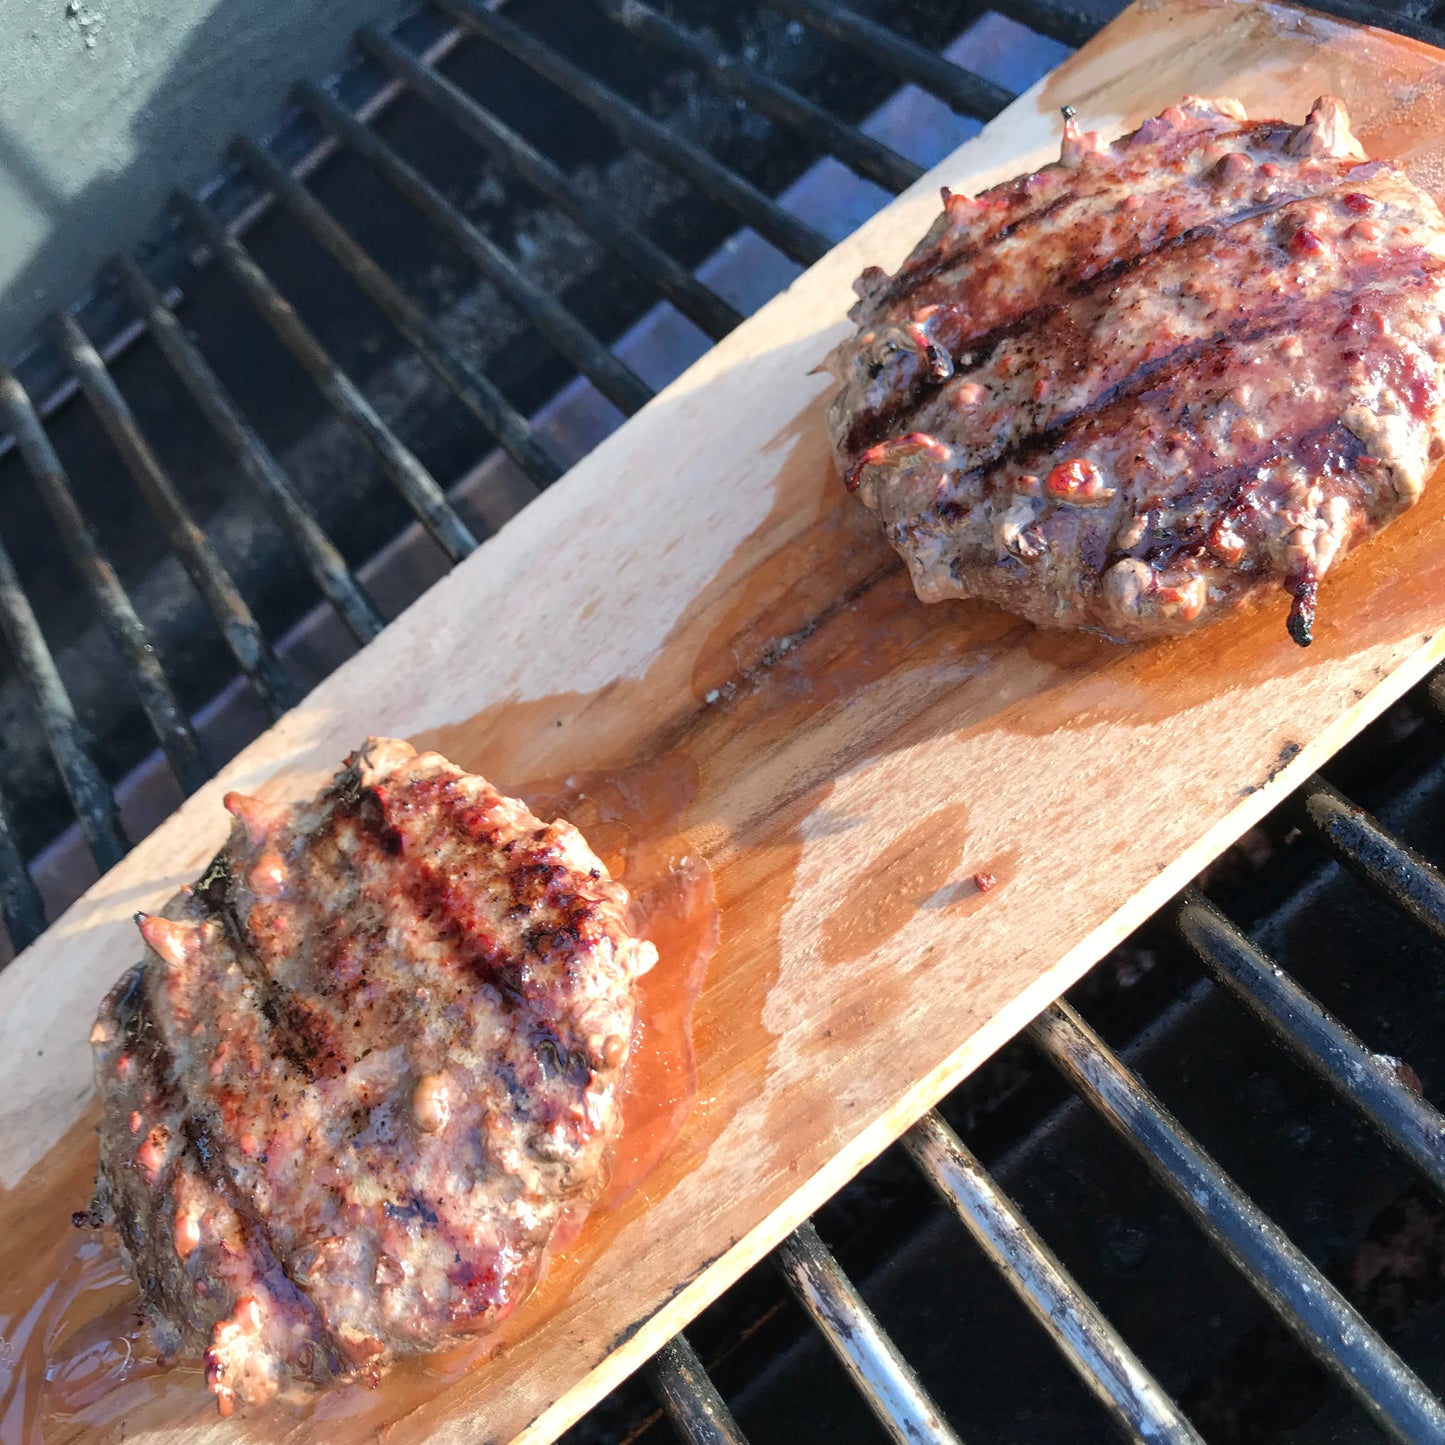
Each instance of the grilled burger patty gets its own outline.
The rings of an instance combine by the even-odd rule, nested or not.
[[[558,1221],[590,1203],[603,1183],[605,1148],[619,1131],[618,1094],[633,1031],[635,982],[657,955],[624,926],[627,896],[567,822],[544,825],[521,804],[434,754],[375,738],[351,758],[320,797],[287,809],[230,794],[233,834],[201,879],[155,916],[138,919],[149,951],[105,999],[93,1037],[102,1115],[97,1195],[87,1220],[116,1227],[164,1353],[204,1349],[208,1382],[228,1414],[235,1400],[263,1401],[292,1379],[319,1384],[376,1373],[395,1356],[493,1328],[533,1286]]]
[[[1366,161],[1338,100],[1321,97],[1302,126],[1248,119],[1238,101],[1189,98],[1110,146],[1066,118],[1061,161],[972,198],[943,191],[944,211],[894,277],[872,267],[857,281],[856,328],[827,362],[841,384],[828,415],[838,465],[850,489],[878,515],[923,601],[983,597],[1043,625],[1089,628],[1121,640],[1188,631],[1280,586],[1293,597],[1288,630],[1301,646],[1310,642],[1319,580],[1334,561],[1413,504],[1445,449],[1441,361],[1445,354],[1445,224],[1437,207],[1390,161]]]

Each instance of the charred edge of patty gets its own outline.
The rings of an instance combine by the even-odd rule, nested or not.
[[[166,1290],[155,1270],[140,1266],[157,1245],[148,1227],[157,1201],[168,1198],[183,1159],[189,1157],[206,1183],[242,1223],[247,1255],[277,1305],[296,1312],[310,1325],[313,1366],[318,1350],[323,1369],[335,1379],[349,1372],[337,1340],[275,1246],[265,1220],[247,1204],[224,1165],[221,1149],[212,1140],[212,1124],[197,1110],[183,1104],[174,1081],[174,1058],[153,1015],[148,985],[148,962],[131,968],[113,992],[109,1011],[121,1049],[132,1057],[159,1114],[176,1122],[183,1151],[167,1163],[164,1173],[143,1187],[140,1207],[116,1209],[118,1197],[126,1191],[101,1168],[90,1207],[71,1216],[76,1227],[114,1227],[131,1262],[147,1310],[163,1331],[177,1331],[178,1323],[166,1306]],[[208,1347],[210,1337],[204,1331],[190,1336],[199,1347]],[[181,1325],[172,1344],[191,1332]],[[204,877],[217,870],[215,859]]]
[[[160,1092],[169,1097],[172,1062],[170,1051],[150,1015],[146,993],[146,963],[140,963],[128,970],[110,991],[102,1018],[108,1013],[116,1028],[116,1037],[123,1052],[128,1053]],[[86,1209],[75,1211],[70,1217],[76,1228],[121,1227],[114,1208],[114,1186],[103,1169],[98,1172],[91,1202]]]
[[[331,801],[343,808],[354,808],[358,803],[363,791],[362,768],[369,755],[369,744],[355,750],[347,756],[341,768],[322,792],[321,797],[323,802]]]

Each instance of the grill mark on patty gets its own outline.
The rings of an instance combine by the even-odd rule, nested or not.
[[[1240,452],[1225,465],[1209,471],[1192,474],[1188,489],[1169,498],[1171,509],[1179,511],[1199,510],[1207,513],[1207,525],[1186,525],[1172,533],[1164,531],[1149,534],[1133,548],[1110,548],[1109,562],[1132,556],[1152,563],[1169,563],[1186,555],[1199,555],[1205,550],[1210,529],[1220,518],[1250,512],[1254,500],[1249,488],[1262,469],[1281,462],[1295,462],[1312,468],[1321,478],[1346,483],[1349,471],[1365,453],[1364,443],[1335,417],[1327,416],[1282,447],[1277,437],[1265,437],[1252,448]]]
[[[1171,366],[1185,364],[1214,345],[1247,343],[1277,333],[1300,315],[1300,299],[1282,296],[1268,307],[1240,316],[1213,337],[1184,341],[1169,352],[1145,362],[1087,402],[1054,419],[1047,427],[1032,427],[975,464],[966,473],[971,476],[1028,447],[1061,434],[1061,428],[1128,395],[1150,377]],[[1349,302],[1366,301],[1371,294],[1386,297],[1424,286],[1445,272],[1445,262],[1412,246],[1395,253],[1362,257],[1355,267],[1338,272],[1338,285],[1356,288]],[[959,373],[965,376],[985,364],[1003,338],[1021,336],[1024,326],[1008,327],[1000,337],[990,339],[988,355],[981,355],[975,365]],[[1317,312],[1339,298],[1332,296],[1310,300],[1308,320],[1314,324]],[[1068,317],[1066,306],[1055,304],[1047,308],[1047,315],[1034,318],[1041,322]],[[1335,310],[1336,325],[1349,319]],[[1414,272],[1401,271],[1404,264],[1414,264]],[[1390,279],[1389,288],[1376,284]],[[911,410],[920,410],[926,399]],[[1266,320],[1271,326],[1260,329]],[[1057,344],[1050,351],[1059,353]]]
[[[1079,265],[1056,276],[1049,284],[1054,290],[1081,296],[1101,282],[1116,280],[1156,254],[1182,241],[1186,243],[1202,235],[1225,233],[1234,227],[1306,201],[1328,198],[1351,183],[1345,178],[1332,176],[1326,189],[1281,190],[1263,201],[1250,201],[1223,212],[1210,212],[1201,206],[1199,219],[1177,231],[1163,231],[1152,244],[1131,250],[1114,252],[1106,261],[1098,253],[1097,238],[1089,233],[1101,228],[1106,215],[1095,210],[1080,218],[1081,224],[1058,234],[1058,251],[1079,257]],[[950,283],[950,290],[960,281],[976,285],[1013,265],[1013,258],[984,257],[964,275]]]
[[[1137,370],[1090,404],[1056,421],[1052,426],[1015,439],[991,457],[960,473],[954,489],[964,490],[1004,467],[1027,462],[1033,455],[1048,459],[1068,443],[1077,443],[1089,429],[1119,438],[1136,435],[1176,412],[1186,412],[1195,400],[1178,401],[1190,380],[1203,379],[1213,388],[1232,384],[1228,361],[1237,348],[1281,334],[1298,320],[1296,310],[1284,306],[1267,318],[1249,317],[1245,331],[1184,346]],[[1311,310],[1309,327],[1297,332],[1308,347],[1309,338],[1336,330],[1363,298],[1357,294],[1323,299]],[[1432,275],[1402,276],[1401,289],[1422,289],[1433,281]],[[1141,414],[1139,401],[1155,403],[1151,411]],[[947,517],[953,504],[944,503],[939,512]],[[1110,414],[1122,411],[1122,423]]]
[[[504,845],[510,861],[506,876],[512,895],[512,913],[530,913],[537,909],[560,914],[556,924],[526,932],[529,953],[520,956],[501,946],[477,926],[476,911],[457,884],[418,857],[394,879],[416,917],[426,919],[438,940],[454,953],[457,963],[484,986],[490,986],[504,1007],[514,1015],[513,1029],[530,1037],[544,1077],[562,1076],[575,1085],[585,1084],[592,1074],[592,1063],[584,1049],[562,1042],[547,1024],[537,1022],[528,986],[533,977],[528,955],[567,957],[585,945],[584,933],[600,905],[577,897],[570,908],[562,911],[555,891],[566,888],[567,870],[550,855],[552,846],[530,847],[520,839]],[[406,851],[388,805],[402,800],[366,788],[356,793],[351,815],[377,841],[396,835],[399,844],[388,851]],[[404,803],[434,814],[434,800],[407,797]],[[470,832],[486,825],[479,818]]]
[[[1329,200],[1345,192],[1351,184],[1347,179],[1324,191],[1282,194],[1221,218],[1210,219],[1146,248],[1120,256],[1094,272],[1056,278],[1046,290],[1028,292],[1032,304],[1024,312],[960,339],[950,349],[951,373],[940,381],[927,371],[909,389],[901,390],[887,406],[876,411],[859,410],[841,445],[844,454],[853,458],[899,431],[899,418],[916,413],[952,380],[969,375],[986,365],[1002,342],[1041,330],[1051,321],[1063,316],[1074,302],[1093,299],[1125,277],[1178,259],[1179,252],[1203,248],[1228,236],[1238,226],[1268,220],[1295,206]]]
[[[304,1316],[314,1331],[313,1343],[324,1351],[327,1369],[337,1375],[342,1369],[339,1339],[330,1327],[319,1305],[313,1300],[294,1276],[276,1244],[268,1220],[260,1213],[225,1166],[221,1149],[213,1141],[211,1124],[196,1111],[182,1112],[182,1133],[187,1150],[196,1161],[201,1175],[213,1191],[239,1216],[246,1234],[246,1254],[257,1280],[265,1287],[268,1309],[292,1309]]]
[[[1319,478],[1344,484],[1367,450],[1364,443],[1336,417],[1328,417],[1281,448],[1277,437],[1264,438],[1252,453],[1236,456],[1228,464],[1211,471],[1192,474],[1189,489],[1170,498],[1171,509],[1199,509],[1205,513],[1204,524],[1186,527],[1173,534],[1150,529],[1143,542],[1131,548],[1108,548],[1099,572],[1126,556],[1166,567],[1186,556],[1201,556],[1207,549],[1209,534],[1221,518],[1244,515],[1254,510],[1254,500],[1250,489],[1261,469],[1278,460],[1291,460],[1307,466]]]
[[[1372,296],[1385,297],[1423,288],[1445,271],[1445,260],[1423,267],[1419,274],[1398,277],[1392,286],[1362,289],[1394,272],[1385,258],[1364,263],[1348,282],[1355,288],[1349,295],[1318,298],[1312,303],[1308,326],[1300,327],[1298,298],[1283,297],[1270,306],[1239,316],[1212,336],[1183,342],[1169,351],[1144,362],[1080,406],[1057,416],[1046,426],[1025,431],[973,465],[965,475],[974,477],[1038,448],[1052,448],[1069,437],[1091,417],[1123,402],[1157,390],[1158,386],[1215,350],[1226,356],[1234,348],[1281,336],[1295,327],[1301,339],[1325,331],[1333,332],[1349,321],[1351,308]],[[1216,385],[1226,385],[1229,378],[1221,376]]]
[[[111,1008],[121,1042],[144,1073],[151,1099],[147,1109],[178,1121],[184,1151],[168,1161],[163,1172],[147,1183],[142,1196],[155,1216],[165,1209],[177,1175],[189,1154],[207,1185],[241,1218],[247,1232],[247,1252],[254,1265],[256,1275],[279,1306],[297,1308],[311,1320],[332,1373],[340,1372],[338,1346],[317,1307],[293,1279],[275,1247],[269,1227],[247,1199],[226,1167],[221,1148],[214,1142],[212,1122],[180,1102],[174,1081],[174,1058],[153,1015],[144,969],[136,968]],[[134,1258],[141,1259],[152,1246],[146,1235],[146,1217],[142,1210],[124,1209],[109,1214]],[[168,1227],[163,1220],[152,1217],[151,1226],[164,1232]],[[285,1284],[284,1300],[277,1293],[278,1279]],[[210,878],[216,867],[214,861],[206,876]]]
[[[937,252],[915,271],[910,271],[906,262],[893,282],[873,300],[875,318],[916,293],[921,287],[954,266],[972,261],[1009,239],[1045,221],[1073,203],[1083,203],[1085,214],[1089,214],[1088,203],[1114,197],[1120,182],[1135,176],[1152,176],[1197,147],[1201,132],[1185,131],[1171,134],[1164,142],[1148,143],[1153,153],[1127,156],[1131,164],[1122,164],[1111,170],[1092,191],[1066,189],[1036,210],[1027,211],[987,235],[950,251],[941,242]],[[1243,126],[1233,132],[1213,131],[1208,133],[1215,141],[1266,150],[1271,148],[1254,138],[1273,135],[1288,138],[1294,130],[1271,122]],[[986,203],[1011,189],[1026,196],[1018,187],[1032,177],[1023,177],[980,193],[973,199]],[[1317,157],[1320,161],[1339,160],[1355,166],[1362,163],[1351,157]],[[1206,171],[1180,180],[1201,184]]]
[[[392,794],[362,783],[360,754],[339,775],[323,797],[330,805],[305,855],[307,880],[318,872],[345,871],[358,882],[376,859],[339,847],[336,834],[340,825],[351,823],[365,843],[394,860],[406,853],[406,835],[392,819]],[[440,940],[459,950],[480,937],[467,926],[457,887],[419,858],[386,865],[388,884],[399,889],[418,917],[432,916]],[[377,1207],[388,1219],[404,1225],[410,1233],[430,1237],[463,1261],[474,1245],[449,1222],[438,1199],[435,1209],[413,1193],[402,1200],[386,1200]],[[491,984],[506,1007],[515,1010],[526,1004],[521,962],[502,949],[467,959],[478,981]],[[488,1315],[501,1301],[502,1280],[490,1265],[473,1280],[449,1280],[459,1297],[449,1310],[455,1322]],[[308,1022],[296,1007],[301,1001],[285,993],[271,976],[260,971],[277,1007],[283,1014],[275,1036],[282,1053],[314,1079],[315,1054],[307,1054],[299,1061],[292,1058],[297,1026]],[[451,817],[456,799],[420,799],[416,782],[409,784],[404,801],[430,815]],[[238,1213],[256,1226],[273,1258],[277,1254],[263,1223],[238,1206]],[[318,1310],[302,1287],[285,1271],[292,1288],[300,1292],[310,1310]],[[297,884],[293,891],[303,902],[314,885]],[[339,1358],[333,1335],[326,1335],[331,1356]],[[245,957],[259,970],[259,962],[248,949]],[[228,898],[232,919],[239,928],[232,898]],[[234,880],[227,870],[226,887],[234,890]],[[270,1022],[264,994],[261,1003]]]
[[[935,255],[915,271],[910,271],[906,262],[894,280],[872,303],[879,315],[910,299],[917,291],[955,265],[963,265],[1008,240],[1028,227],[1043,222],[1080,199],[1089,199],[1105,193],[1102,189],[1082,198],[1076,193],[1065,190],[1036,210],[1026,212],[978,240],[951,251],[941,242]],[[983,200],[990,193],[984,192],[976,199]]]
[[[464,889],[419,857],[397,868],[391,883],[398,887],[415,916],[428,922],[438,940],[457,952],[457,963],[468,969],[480,983],[492,985],[504,1003],[513,1010],[526,1002],[523,962],[476,927],[476,910],[463,899]],[[405,836],[391,820],[387,801],[373,789],[357,788],[338,808],[343,808],[376,845],[396,857],[405,850]]]
[[[228,844],[215,858],[197,886],[194,896],[206,912],[221,924],[240,970],[255,989],[258,1010],[268,1026],[279,1053],[309,1081],[343,1072],[347,1066],[336,1046],[333,1030],[320,1013],[294,994],[268,971],[254,947],[237,907],[237,885]]]
[[[400,885],[408,902],[433,928],[439,940],[456,951],[456,962],[480,983],[493,985],[505,1004],[515,1009],[526,1002],[522,961],[488,935],[474,927],[467,910],[459,901],[455,884],[426,864],[420,864],[404,876]]]
[[[1103,512],[1090,519],[1094,526],[1078,538],[1081,585],[1087,577],[1096,598],[1099,581],[1111,565],[1125,558],[1135,558],[1164,568],[1207,553],[1209,532],[1217,521],[1230,514],[1245,515],[1255,512],[1253,486],[1257,485],[1259,473],[1274,464],[1293,461],[1317,467],[1343,488],[1351,482],[1348,472],[1366,451],[1365,445],[1326,408],[1315,422],[1284,447],[1277,437],[1269,436],[1237,449],[1225,465],[1189,474],[1187,490],[1167,496],[1162,492],[1150,501],[1150,509],[1168,507],[1172,512],[1197,507],[1206,514],[1205,524],[1171,533],[1158,521],[1146,530],[1144,540],[1132,547],[1113,546],[1109,518]],[[1233,567],[1220,568],[1234,582],[1242,575]]]

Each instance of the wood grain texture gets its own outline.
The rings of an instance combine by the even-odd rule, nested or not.
[[[130,917],[194,875],[226,833],[219,794],[230,786],[282,798],[310,789],[369,731],[427,741],[507,787],[583,769],[625,771],[669,758],[696,780],[682,830],[717,873],[723,937],[697,1008],[698,1104],[674,1146],[637,1195],[593,1222],[473,1369],[405,1372],[371,1396],[346,1392],[307,1411],[220,1422],[188,1375],[128,1412],[126,1439],[545,1441],[571,1422],[1351,735],[1421,677],[1445,649],[1445,486],[1329,576],[1314,647],[1302,653],[1284,635],[1285,599],[1190,639],[1138,647],[1040,632],[982,604],[918,605],[897,562],[831,473],[820,417],[829,382],[809,372],[842,332],[852,279],[866,262],[895,266],[936,214],[938,185],[973,190],[1049,160],[1058,147],[1058,105],[1074,103],[1085,126],[1120,131],[1189,92],[1238,95],[1253,112],[1300,120],[1320,91],[1345,98],[1367,150],[1400,156],[1438,197],[1445,191],[1444,56],[1412,42],[1267,5],[1138,6],[715,349],[236,760],[0,976],[0,1246],[9,1267],[43,1249],[49,1222],[77,1206],[94,1145],[82,1121],[91,1093],[86,1035],[101,993],[137,952]],[[981,870],[1000,880],[985,894],[970,881]],[[54,1439],[97,1438],[78,1423]]]

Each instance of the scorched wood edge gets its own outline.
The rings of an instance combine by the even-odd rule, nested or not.
[[[1300,120],[1321,91],[1344,98],[1367,150],[1399,156],[1438,199],[1445,190],[1444,57],[1427,46],[1280,7],[1200,3],[1135,7],[705,357],[247,750],[78,902],[0,978],[0,1243],[8,1272],[39,1256],[82,1197],[93,1149],[88,1031],[100,996],[138,950],[130,915],[160,905],[223,841],[225,788],[289,798],[311,788],[370,731],[431,743],[503,786],[666,758],[696,777],[681,829],[716,872],[723,936],[697,1007],[698,1103],[675,1144],[637,1194],[590,1225],[478,1366],[450,1380],[419,1371],[347,1406],[222,1422],[191,1372],[128,1414],[128,1440],[545,1440],[569,1424],[1349,737],[1421,677],[1443,652],[1445,485],[1327,578],[1315,644],[1303,653],[1284,634],[1285,601],[1181,641],[1123,649],[1084,635],[1048,635],[979,604],[918,605],[899,566],[831,472],[820,414],[830,382],[810,372],[844,327],[852,279],[868,262],[894,267],[936,214],[940,184],[971,191],[1047,161],[1059,146],[1059,105],[1075,104],[1086,127],[1119,132],[1187,93],[1238,95],[1252,113]],[[77,1423],[53,1439],[97,1438]]]

